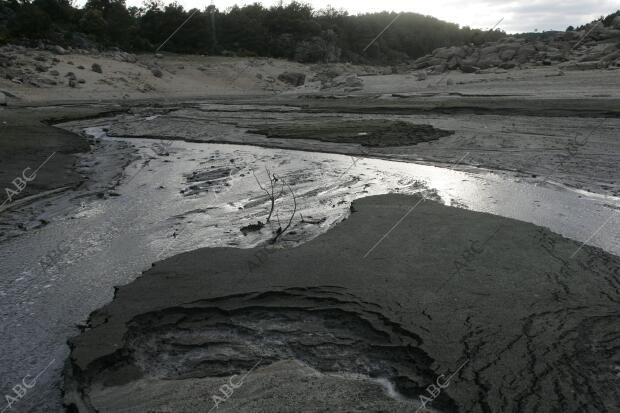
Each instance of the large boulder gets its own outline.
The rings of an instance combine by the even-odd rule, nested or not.
[[[498,54],[500,50],[500,46],[496,45],[489,45],[491,46],[487,46],[480,49],[480,54],[481,58],[490,55],[494,54]]]
[[[94,72],[98,73],[102,73],[102,66],[97,63],[93,63],[91,67],[91,70]]]
[[[444,47],[446,48],[441,48],[433,50],[433,56],[439,59],[448,60],[456,56],[462,58],[466,56],[466,50],[462,47]]]
[[[499,54],[499,58],[503,61],[507,61],[512,60],[515,56],[517,52],[517,48],[507,48],[502,50]]]
[[[480,58],[480,50],[478,49],[474,49],[468,56],[461,60],[461,65],[467,65],[476,66],[478,61]]]
[[[436,58],[447,60],[448,59],[452,56],[452,53],[450,52],[450,48],[444,47],[433,50],[432,55]]]
[[[454,70],[458,68],[460,66],[461,62],[461,57],[454,55],[448,60],[447,65],[448,70]]]
[[[536,49],[531,45],[525,45],[518,49],[518,50],[516,54],[515,60],[519,63],[521,64],[529,62],[536,54]]]
[[[483,69],[486,68],[495,67],[493,66],[498,66],[502,63],[502,59],[500,58],[499,53],[482,54],[481,52],[481,56],[477,63],[477,66]]]
[[[416,60],[413,65],[414,69],[423,69],[432,66],[434,66],[442,64],[446,62],[446,60],[441,58],[436,57],[431,55],[428,55]]]
[[[301,86],[305,84],[306,76],[305,74],[297,72],[284,72],[278,76],[278,80],[282,82],[296,87]]]

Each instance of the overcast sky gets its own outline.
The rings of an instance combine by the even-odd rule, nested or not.
[[[464,26],[486,29],[490,28],[502,18],[504,18],[499,27],[508,33],[550,30],[564,30],[570,25],[576,26],[589,22],[602,15],[606,15],[620,9],[620,0],[469,0],[383,0],[379,1],[357,0],[310,0],[305,2],[318,9],[331,5],[335,8],[347,10],[351,14],[386,11],[406,11],[429,15]],[[256,1],[236,0],[214,0],[214,3],[221,11],[235,4],[241,5],[254,3]],[[177,0],[186,8],[198,8],[202,9],[210,4],[211,0]],[[140,6],[143,0],[126,0],[128,5]],[[273,0],[266,0],[261,2],[266,7],[278,2]],[[86,0],[78,0],[82,3]],[[171,1],[165,0],[166,4]]]

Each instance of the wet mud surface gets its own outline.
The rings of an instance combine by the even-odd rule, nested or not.
[[[261,397],[270,390],[256,383],[248,393],[242,388],[227,401],[230,411],[290,411],[288,405],[277,404],[306,388],[306,380],[318,372],[317,382],[327,383],[335,373],[346,377],[337,385],[346,400],[369,383],[359,377],[388,381],[387,387],[373,381],[375,399],[354,402],[350,411],[381,406],[391,411],[416,411],[426,385],[467,361],[433,405],[438,411],[453,412],[522,411],[611,412],[620,401],[617,389],[620,358],[618,330],[620,293],[620,259],[593,247],[583,247],[537,226],[490,215],[472,212],[406,196],[389,195],[355,200],[351,217],[323,235],[296,248],[268,253],[249,274],[246,263],[254,259],[257,250],[201,249],[164,260],[133,283],[119,289],[113,302],[92,315],[89,329],[72,341],[73,348],[66,387],[73,389],[66,400],[104,410],[137,383],[142,383],[141,391],[124,400],[123,407],[136,410],[145,392],[164,381],[180,390],[191,382],[215,393],[215,379],[245,372],[260,360],[256,373],[275,381],[278,375],[265,369],[275,363],[296,361],[311,368],[303,374],[292,369],[285,373],[292,382],[279,398]],[[193,411],[188,403],[169,394],[162,406],[174,406],[177,411]],[[368,253],[378,239],[417,203],[416,207],[380,245]],[[199,396],[208,410],[208,394]],[[338,399],[326,404],[338,407]]]
[[[453,131],[438,130],[429,125],[417,125],[400,121],[363,121],[338,121],[295,123],[273,127],[269,125],[260,125],[257,129],[249,132],[267,136],[268,138],[293,139],[315,139],[323,142],[346,143],[351,143],[369,147],[392,147],[412,145],[436,140],[442,137],[452,135]]]

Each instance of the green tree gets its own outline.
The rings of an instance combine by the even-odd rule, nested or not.
[[[52,20],[46,12],[33,4],[25,3],[20,6],[16,13],[14,21],[9,24],[9,29],[12,34],[18,36],[24,36],[32,38],[44,38],[48,34],[52,24]]]

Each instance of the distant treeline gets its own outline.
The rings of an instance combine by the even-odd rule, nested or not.
[[[350,16],[346,11],[332,9],[314,10],[311,6],[296,2],[267,8],[258,3],[242,7],[235,6],[222,12],[211,5],[201,12],[195,9],[186,11],[181,5],[174,3],[164,6],[161,1],[147,0],[142,7],[126,7],[124,0],[89,0],[82,9],[73,7],[70,0],[0,0],[0,42],[44,40],[58,45],[117,47],[131,51],[154,51],[186,18],[196,13],[162,50],[183,53],[220,54],[231,53],[242,56],[266,56],[292,59],[303,62],[330,62],[335,61],[396,63],[422,56],[439,47],[497,40],[505,35],[501,30],[483,31],[442,21],[432,17],[413,13],[402,13],[390,28],[367,50],[363,50],[398,14],[388,12]]]

